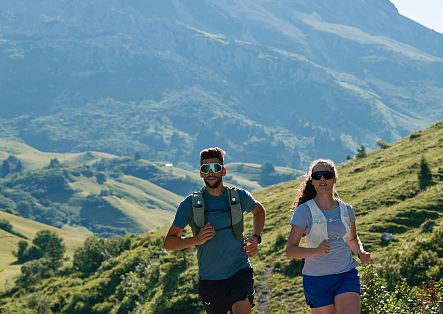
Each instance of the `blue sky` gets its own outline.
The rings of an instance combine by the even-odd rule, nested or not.
[[[399,13],[429,28],[433,29],[438,32],[443,34],[443,0],[390,0],[398,9]]]

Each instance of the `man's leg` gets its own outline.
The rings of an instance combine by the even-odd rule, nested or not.
[[[232,306],[232,310],[234,314],[250,314],[251,310],[254,305],[254,288],[253,269],[243,269],[237,273],[229,279],[230,291],[230,299]]]
[[[233,314],[250,314],[252,310],[252,306],[248,298],[245,300],[238,301],[232,306]]]
[[[199,295],[205,309],[206,313],[211,314],[225,314],[229,311],[230,306],[228,302],[229,296],[229,288],[226,280],[199,280]]]

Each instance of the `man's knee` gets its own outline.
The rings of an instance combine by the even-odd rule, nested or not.
[[[252,310],[252,304],[251,304],[249,299],[247,298],[244,300],[238,301],[235,303],[234,304],[232,308],[233,312],[233,314],[250,314]]]

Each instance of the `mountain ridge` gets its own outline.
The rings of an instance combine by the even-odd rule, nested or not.
[[[377,139],[392,142],[443,117],[442,103],[443,89],[443,36],[402,17],[388,0],[372,2],[343,0],[331,3],[325,0],[315,2],[309,1],[190,1],[183,3],[170,0],[161,3],[117,2],[59,2],[52,7],[46,2],[36,4],[26,0],[19,3],[0,2],[1,52],[5,57],[1,62],[0,88],[3,95],[0,135],[18,138],[42,150],[65,152],[93,150],[96,142],[101,150],[120,155],[132,155],[135,147],[150,160],[181,162],[189,168],[193,168],[193,155],[206,146],[224,145],[234,161],[270,162],[299,169],[322,152],[319,145],[331,149],[333,159],[343,161],[361,145],[372,147]],[[179,147],[171,151],[171,135],[179,141],[172,142]],[[243,136],[241,140],[229,135],[229,131]],[[151,128],[160,121],[164,122],[156,131]],[[244,160],[244,153],[250,153],[252,159]],[[188,111],[176,110],[178,106],[187,107]],[[138,119],[135,126],[125,124]],[[221,125],[221,131],[211,127]],[[114,124],[109,126],[109,116]]]

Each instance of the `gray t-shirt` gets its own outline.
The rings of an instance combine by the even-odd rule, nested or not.
[[[247,254],[243,251],[243,242],[236,239],[231,228],[231,218],[227,190],[220,196],[213,196],[204,190],[203,195],[205,206],[205,224],[209,221],[216,231],[215,236],[202,245],[197,247],[197,254],[199,269],[199,277],[203,280],[222,280],[230,277],[240,270],[246,268],[251,267]],[[179,206],[177,210],[173,225],[179,228],[183,228],[191,222],[192,214],[192,199],[189,195]],[[250,193],[242,189],[238,189],[241,207],[244,212],[250,212],[256,207],[257,203]]]
[[[347,230],[341,221],[340,210],[339,206],[334,209],[328,210],[321,210],[327,220],[327,228],[328,232],[330,249],[329,253],[323,256],[319,256],[309,257],[305,259],[305,264],[302,271],[303,275],[320,276],[342,273],[351,270],[357,266],[357,262],[353,259],[351,250],[348,245],[344,242],[343,237]],[[305,230],[305,234],[309,234],[312,224],[312,217],[311,212],[306,202],[297,207],[291,220],[291,225],[299,226]],[[351,223],[355,223],[355,214],[353,208],[347,203],[347,207]]]

